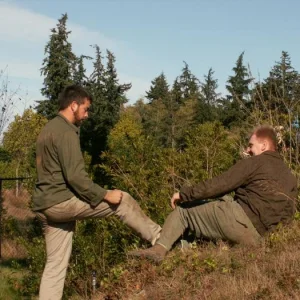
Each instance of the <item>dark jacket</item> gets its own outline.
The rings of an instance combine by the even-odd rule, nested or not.
[[[85,170],[84,161],[80,147],[79,134],[79,129],[61,115],[59,115],[46,124],[39,135],[36,146],[37,174],[38,176],[35,190],[33,196],[33,211],[42,210],[67,200],[75,196],[89,203],[93,206],[98,205],[104,197],[107,191],[96,184],[92,181]]]
[[[291,220],[295,212],[296,207],[297,187],[296,178],[285,164],[278,153],[273,151],[266,151],[259,155],[242,160],[237,163],[227,171],[221,175],[192,187],[183,187],[180,191],[180,196],[183,201],[187,201],[200,200],[219,197],[231,192],[235,191],[234,199],[240,204],[260,234],[262,234],[271,229],[280,222],[287,222]]]

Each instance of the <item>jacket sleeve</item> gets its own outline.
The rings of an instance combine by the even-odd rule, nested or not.
[[[183,201],[188,201],[201,200],[218,197],[222,196],[233,191],[247,182],[256,168],[256,165],[251,157],[240,161],[233,166],[228,170],[220,175],[211,179],[204,181],[194,186],[189,187],[187,186],[181,188],[180,192],[180,196]]]
[[[58,156],[61,166],[63,175],[67,184],[77,195],[81,199],[89,203],[93,206],[97,206],[103,199],[106,195],[107,191],[96,184],[92,181],[85,170],[84,161],[80,147],[79,136],[73,131],[68,131],[63,134],[62,137],[57,146],[58,150]]]

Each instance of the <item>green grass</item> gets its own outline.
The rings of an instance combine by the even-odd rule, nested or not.
[[[21,265],[16,263],[15,261],[7,261],[0,264],[0,300],[18,300],[21,298],[20,297],[14,288],[14,284],[17,284],[18,280],[20,280],[26,271],[27,270],[23,269]]]
[[[0,277],[2,278],[0,282],[0,299],[5,299],[10,300],[19,299],[18,295],[17,294],[13,289],[9,282],[9,278],[15,276],[15,271],[12,269],[8,267],[4,267],[0,266]]]

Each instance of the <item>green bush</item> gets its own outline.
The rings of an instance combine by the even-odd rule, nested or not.
[[[117,188],[129,192],[139,203],[144,211],[155,221],[162,225],[170,210],[169,201],[173,193],[179,190],[182,185],[195,183],[218,174],[228,168],[233,162],[238,152],[235,146],[235,139],[218,123],[208,123],[197,126],[186,133],[185,149],[180,151],[169,148],[162,148],[157,145],[155,139],[145,135],[141,123],[129,114],[124,114],[120,120],[111,132],[108,141],[109,149],[101,156],[106,163],[100,166],[112,180],[110,188]],[[92,293],[91,278],[92,271],[96,270],[98,282],[106,285],[108,280],[118,280],[123,271],[120,265],[125,261],[127,250],[133,247],[141,247],[144,242],[130,229],[115,217],[105,219],[92,219],[78,222],[74,236],[72,254],[66,279],[64,297],[68,298],[74,293],[88,298]],[[22,293],[28,295],[37,293],[38,288],[45,260],[44,243],[37,229],[27,243],[29,255],[29,261],[30,275],[24,279]],[[209,261],[205,263],[209,266],[213,263]],[[38,228],[37,224],[32,228]]]

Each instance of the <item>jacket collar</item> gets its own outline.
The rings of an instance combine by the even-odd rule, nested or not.
[[[280,158],[281,158],[280,154],[276,151],[265,151],[259,155],[266,155],[275,157]]]
[[[78,134],[79,134],[79,127],[77,127],[77,126],[73,124],[68,120],[60,113],[58,113],[57,117],[61,119],[63,121]]]

